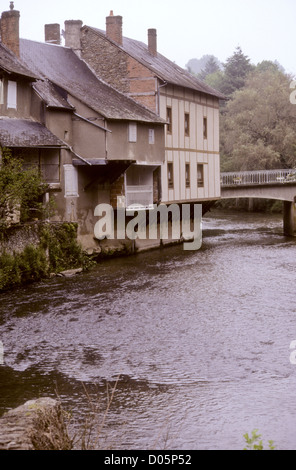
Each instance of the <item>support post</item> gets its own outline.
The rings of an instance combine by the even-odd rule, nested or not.
[[[293,202],[288,201],[284,201],[283,221],[284,223],[284,234],[288,236],[292,236],[296,237],[296,206],[295,201]]]

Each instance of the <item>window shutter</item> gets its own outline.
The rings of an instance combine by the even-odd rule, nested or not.
[[[13,81],[8,81],[8,89],[7,104],[7,108],[12,109],[17,109],[17,82]]]
[[[130,123],[129,126],[129,142],[137,142],[137,124],[135,123]]]
[[[64,169],[65,189],[65,197],[79,197],[78,190],[78,173],[77,168],[70,164],[66,165],[64,165]]]

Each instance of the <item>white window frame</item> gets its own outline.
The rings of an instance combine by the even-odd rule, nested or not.
[[[7,96],[7,109],[17,109],[17,82],[15,81],[10,81],[9,79],[8,83]]]

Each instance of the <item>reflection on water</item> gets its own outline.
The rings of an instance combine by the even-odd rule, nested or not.
[[[107,382],[112,384],[120,377],[106,429],[112,448],[149,449],[157,448],[184,449],[241,449],[244,445],[243,434],[257,428],[267,440],[272,438],[281,449],[295,448],[296,414],[293,399],[296,382],[296,369],[289,362],[289,345],[296,337],[296,309],[294,293],[296,261],[295,256],[295,241],[282,235],[280,217],[234,213],[230,214],[212,213],[204,219],[203,248],[197,252],[184,252],[181,246],[141,254],[137,256],[104,262],[92,272],[70,279],[59,278],[11,293],[1,295],[0,333],[5,349],[5,366],[0,366],[1,393],[0,404],[2,412],[29,399],[59,394],[65,404],[81,417],[87,407],[82,382],[104,403]]]

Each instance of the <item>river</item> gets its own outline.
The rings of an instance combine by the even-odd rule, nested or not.
[[[103,414],[108,393],[118,381],[99,444],[114,449],[240,450],[245,446],[243,435],[258,429],[264,441],[273,440],[278,449],[296,449],[296,407],[294,401],[296,386],[296,366],[290,362],[290,344],[296,337],[295,274],[296,270],[295,241],[282,235],[282,221],[280,216],[233,212],[212,212],[203,219],[203,248],[196,252],[184,251],[180,245],[129,257],[104,261],[92,271],[73,278],[58,278],[0,295],[0,338],[4,346],[4,365],[0,366],[0,413],[30,400],[43,396],[59,396],[65,408],[72,411],[76,428],[86,417],[90,401],[98,402]]]

